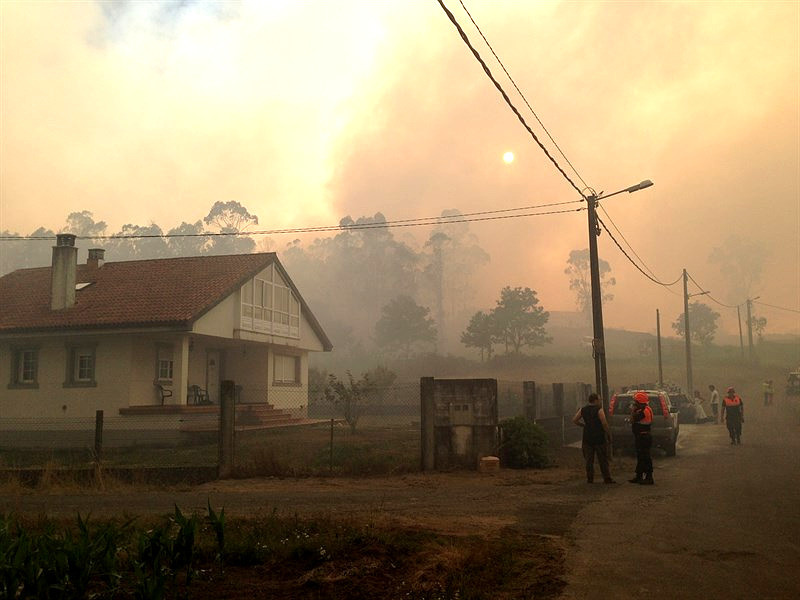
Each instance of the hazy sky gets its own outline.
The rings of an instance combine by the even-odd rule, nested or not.
[[[114,232],[125,223],[157,223],[165,229],[203,217],[215,200],[237,200],[259,216],[262,229],[334,224],[343,216],[383,214],[389,219],[435,216],[443,210],[482,211],[578,199],[577,194],[534,143],[482,71],[435,0],[192,2],[4,2],[0,3],[0,228],[26,234],[41,225],[58,230],[70,211],[90,210]],[[608,193],[651,178],[655,187],[609,199],[602,205],[632,247],[661,281],[673,281],[684,267],[720,301],[738,303],[709,255],[714,247],[764,247],[768,252],[762,280],[751,292],[770,304],[800,309],[800,2],[548,2],[463,0],[468,9],[580,177],[571,170],[517,95],[511,98],[572,179]],[[472,224],[472,229],[491,256],[478,298],[489,308],[503,285],[533,287],[547,310],[572,310],[575,304],[563,271],[570,250],[587,246],[586,212]],[[680,284],[673,294],[643,278],[604,234],[599,239],[600,256],[609,262],[617,279],[616,298],[605,306],[606,325],[653,331],[656,307],[668,323],[683,311]],[[446,1],[507,91],[513,91],[457,0]],[[756,312],[769,319],[768,331],[800,330],[800,315],[756,305]],[[723,315],[723,328],[734,331],[736,312],[708,302]],[[428,228],[394,231],[421,241]],[[278,251],[292,240],[286,236],[270,240]],[[507,150],[517,155],[509,166],[501,158]]]

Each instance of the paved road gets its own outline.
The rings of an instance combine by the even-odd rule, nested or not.
[[[800,598],[800,427],[795,418],[783,419],[780,407],[748,407],[742,446],[730,446],[725,425],[710,424],[682,426],[678,457],[656,460],[655,487],[626,484],[632,473],[618,473],[621,484],[605,491],[582,508],[568,533],[567,571],[569,583],[563,598],[644,598],[765,599]],[[631,458],[622,462],[632,466]]]

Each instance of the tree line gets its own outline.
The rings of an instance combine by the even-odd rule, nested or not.
[[[535,290],[528,287],[504,287],[493,308],[475,312],[474,298],[481,269],[491,260],[466,222],[455,222],[461,213],[454,209],[441,212],[440,220],[419,248],[409,237],[398,239],[382,213],[356,218],[342,217],[337,234],[304,243],[294,239],[279,252],[282,261],[336,346],[343,354],[369,356],[376,349],[389,356],[408,357],[417,352],[450,353],[462,346],[477,350],[482,360],[491,358],[497,346],[507,354],[518,354],[551,341],[545,330],[549,315],[540,304]],[[105,221],[96,221],[90,211],[71,212],[58,232],[69,231],[106,249],[109,261],[137,260],[170,257],[248,253],[270,247],[270,239],[258,243],[246,233],[259,223],[259,218],[238,202],[215,202],[204,217],[166,230],[157,224],[124,224],[118,232],[110,233]],[[735,282],[731,290],[751,293],[758,281],[764,254],[750,248],[742,255],[730,243],[713,251],[710,260]],[[1,241],[0,275],[21,268],[50,265],[52,240]],[[591,290],[588,248],[571,250],[564,270],[578,310],[591,322]],[[720,314],[698,301],[690,304],[691,335],[696,344],[712,343]],[[615,282],[609,262],[599,260],[603,303],[612,301]],[[760,339],[766,326],[766,318],[753,315],[753,328]],[[55,237],[56,231],[40,226],[29,237]],[[683,335],[683,314],[671,325],[678,335]],[[6,230],[1,236],[20,235]]]

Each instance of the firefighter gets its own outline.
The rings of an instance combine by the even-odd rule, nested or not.
[[[731,440],[731,445],[737,445],[741,444],[742,423],[744,422],[743,405],[743,401],[735,392],[734,387],[729,387],[723,401],[721,411],[721,419],[726,422],[727,427]]]
[[[653,466],[651,454],[652,441],[651,432],[651,426],[654,414],[649,406],[649,397],[646,392],[640,391],[634,394],[634,402],[630,417],[637,458],[635,477],[628,482],[649,485],[654,484],[653,475]]]

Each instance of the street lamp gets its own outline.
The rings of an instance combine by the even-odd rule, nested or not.
[[[599,265],[597,246],[597,237],[599,233],[596,212],[598,201],[625,192],[631,193],[652,186],[653,182],[649,180],[644,180],[637,184],[610,194],[605,195],[601,192],[599,196],[592,194],[586,197],[588,218],[589,240],[592,309],[593,325],[593,356],[595,364],[596,391],[601,397],[604,409],[608,410],[608,387],[604,340],[604,332],[602,310],[602,296],[600,284]]]

